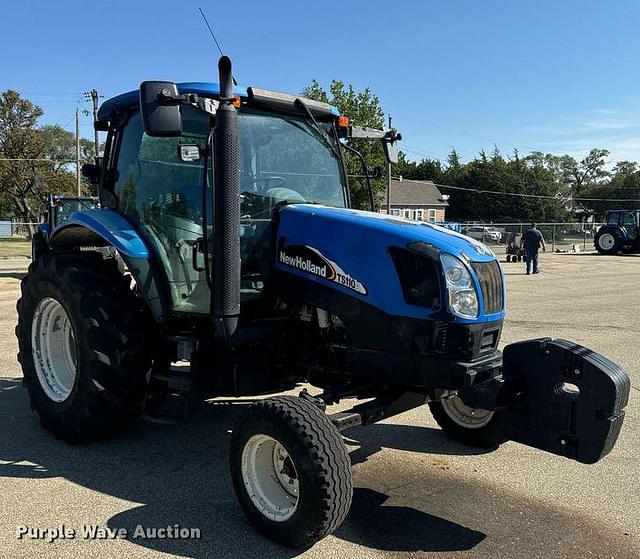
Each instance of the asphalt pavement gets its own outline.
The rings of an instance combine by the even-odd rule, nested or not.
[[[388,557],[469,558],[640,558],[640,295],[638,285],[640,258],[631,256],[604,257],[586,254],[542,254],[540,275],[525,276],[522,264],[504,264],[508,293],[508,311],[502,343],[543,336],[562,337],[588,346],[624,366],[632,378],[632,393],[620,439],[611,454],[598,464],[586,466],[510,442],[486,454],[446,439],[424,406],[376,425],[346,431],[354,469],[355,492],[351,513],[337,532],[303,553],[303,557],[367,558]],[[3,269],[0,278],[0,557],[91,557],[250,557],[287,558],[300,553],[271,543],[252,530],[235,500],[228,473],[227,450],[230,429],[248,402],[241,400],[212,400],[196,418],[176,425],[157,425],[140,420],[118,438],[101,444],[72,446],[56,440],[41,430],[21,383],[13,330],[20,272]],[[134,531],[136,526],[158,528],[177,525],[201,530],[201,539],[84,539],[82,526]],[[16,537],[18,527],[53,528],[62,524],[78,533],[75,538],[50,542]]]

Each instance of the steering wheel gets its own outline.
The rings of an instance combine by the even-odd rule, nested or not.
[[[287,184],[287,180],[283,177],[279,176],[264,176],[256,180],[259,183],[263,183],[265,188],[264,189],[265,191],[274,188],[279,187],[283,187]]]

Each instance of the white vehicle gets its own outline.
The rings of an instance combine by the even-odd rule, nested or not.
[[[499,243],[502,237],[502,233],[496,230],[489,227],[481,226],[472,226],[467,228],[464,234],[472,238],[483,241],[487,242],[489,241]]]

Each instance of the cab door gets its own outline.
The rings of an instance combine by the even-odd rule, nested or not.
[[[118,211],[128,219],[149,245],[157,259],[155,264],[161,267],[169,292],[172,311],[177,313],[210,314],[210,291],[198,249],[203,233],[203,156],[210,127],[209,116],[187,105],[183,110],[183,135],[175,137],[152,137],[144,133],[140,114],[135,110],[119,133],[114,189],[118,202]],[[206,223],[210,227],[213,221],[209,218]]]
[[[629,211],[627,212],[622,212],[620,216],[620,224],[626,230],[630,240],[634,242],[638,240],[638,229],[637,225],[636,212]]]

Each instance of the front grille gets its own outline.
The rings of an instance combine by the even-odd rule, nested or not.
[[[504,306],[503,287],[501,272],[497,260],[492,262],[472,263],[472,267],[477,275],[481,287],[484,304],[483,309],[484,314],[492,314],[502,311]]]

